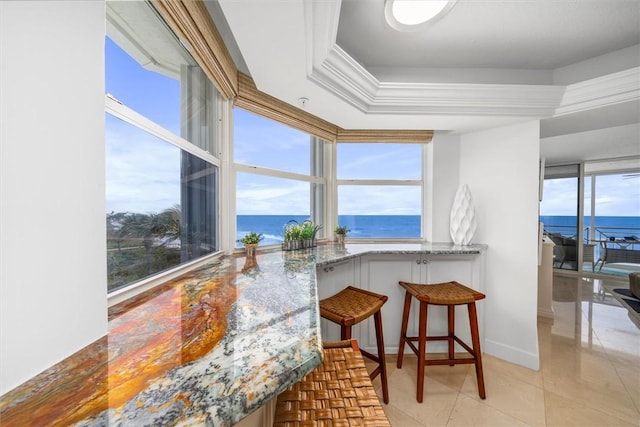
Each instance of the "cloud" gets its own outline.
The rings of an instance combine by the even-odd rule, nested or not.
[[[180,149],[107,114],[106,157],[106,206],[107,212],[158,212],[180,203]]]
[[[339,186],[338,205],[340,215],[421,215],[421,188],[417,186]]]
[[[236,202],[237,215],[309,215],[310,205],[310,183],[245,173],[239,173],[237,181]]]
[[[422,149],[420,145],[414,144],[357,144],[338,144],[337,151],[338,179],[387,179],[391,180],[398,179],[421,179]]]

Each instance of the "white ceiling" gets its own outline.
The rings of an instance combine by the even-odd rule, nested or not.
[[[337,39],[339,45],[366,67],[394,67],[398,66],[424,68],[485,68],[545,70],[559,68],[637,44],[640,24],[640,3],[636,0],[627,1],[605,0],[458,0],[448,14],[423,31],[400,33],[385,23],[383,14],[384,0],[348,0],[342,2]]]
[[[530,120],[541,120],[542,153],[550,164],[562,161],[640,155],[640,37],[640,0],[459,0],[447,15],[421,32],[401,33],[390,28],[384,20],[384,0],[219,0],[207,4],[240,69],[252,76],[259,89],[293,105],[300,106],[299,98],[306,97],[308,111],[344,128],[415,129],[432,129],[438,132],[461,133]],[[617,126],[624,142],[609,141],[605,144],[585,142],[585,138],[597,138],[597,129]],[[578,133],[582,138],[564,136]]]

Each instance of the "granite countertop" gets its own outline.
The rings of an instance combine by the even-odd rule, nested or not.
[[[267,402],[321,363],[322,349],[320,334],[315,267],[371,253],[479,254],[485,249],[484,245],[460,246],[432,243],[398,244],[372,244],[322,245],[311,249],[287,252],[264,251],[255,258],[225,257],[110,308],[108,335],[93,343],[13,390],[0,397],[0,423],[8,425],[74,425],[85,426],[199,425],[230,426]]]
[[[352,243],[346,244],[342,247],[338,245],[322,245],[315,248],[314,253],[316,265],[320,266],[369,254],[424,254],[441,255],[456,254],[460,255],[469,254],[480,254],[486,250],[487,245],[481,244],[476,244],[464,246],[456,245],[452,243],[421,242],[419,243]]]

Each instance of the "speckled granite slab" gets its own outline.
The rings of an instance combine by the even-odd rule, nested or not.
[[[111,308],[108,335],[0,397],[0,424],[10,426],[127,426],[164,425],[197,426],[231,426],[294,383],[320,363],[322,355],[315,271],[318,266],[371,253],[384,254],[479,254],[485,245],[459,246],[432,243],[402,244],[372,244],[322,245],[311,249],[286,252],[276,251],[260,253],[255,259],[227,257],[189,273]]]

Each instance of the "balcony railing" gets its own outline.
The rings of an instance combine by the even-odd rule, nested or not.
[[[633,271],[640,271],[640,227],[623,227],[600,226],[596,227],[583,227],[583,270],[624,276]],[[554,268],[577,269],[577,251],[576,243],[577,239],[577,227],[564,225],[545,225],[544,232],[553,240],[556,245],[554,249]]]

